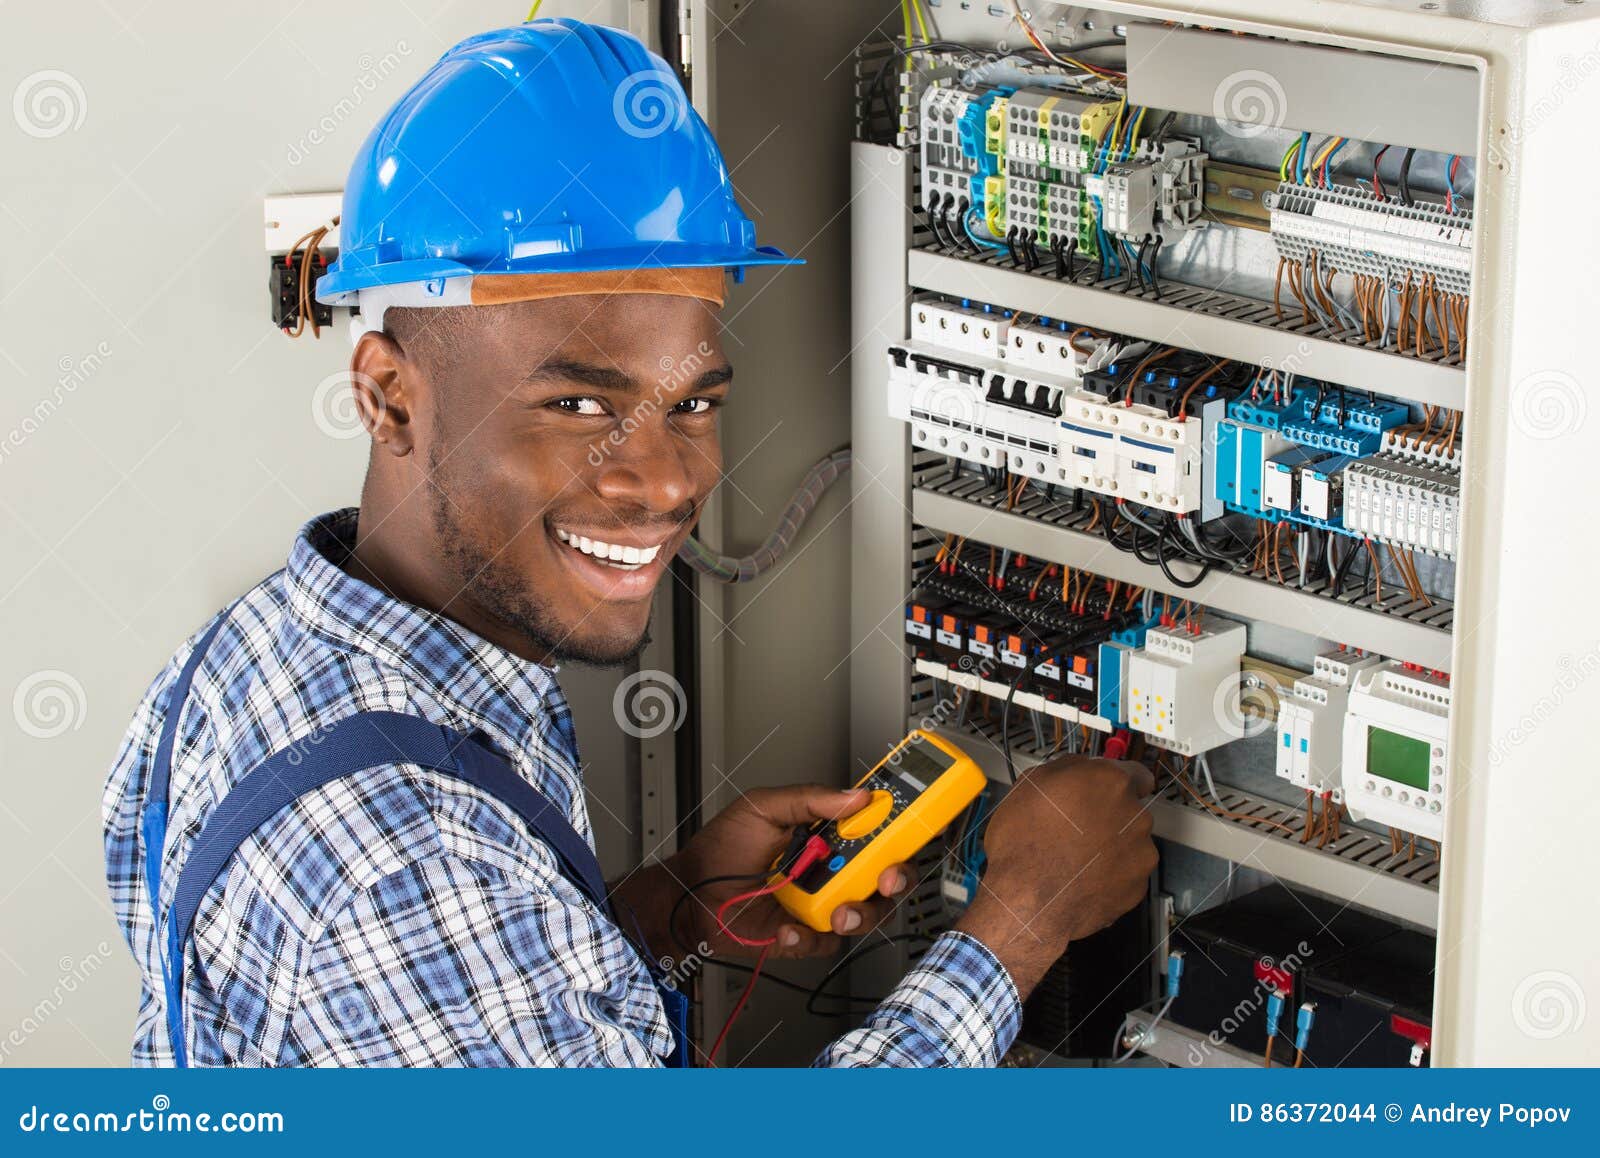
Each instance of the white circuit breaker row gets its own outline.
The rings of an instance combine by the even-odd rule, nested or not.
[[[912,307],[912,341],[890,349],[889,415],[911,424],[913,444],[983,466],[1007,466],[1013,473],[1178,512],[1196,511],[1202,505],[1203,422],[1195,417],[1176,419],[1153,407],[1115,403],[1084,388],[1082,375],[1107,363],[1120,352],[1106,342],[1036,323],[1015,324],[1002,313],[966,306],[921,301]]]
[[[1355,534],[1431,554],[1454,558],[1456,553],[1460,518],[1460,472],[1387,453],[1353,463],[1344,470],[1344,525]]]
[[[1312,673],[1280,693],[1276,735],[1276,773],[1289,783],[1344,804],[1355,819],[1373,821],[1437,839],[1442,831],[1448,779],[1447,734],[1450,689],[1447,677],[1408,665],[1340,650],[1317,656]]]

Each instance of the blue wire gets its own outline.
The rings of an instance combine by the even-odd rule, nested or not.
[[[990,240],[973,233],[970,213],[963,218],[964,229],[970,239],[979,244],[998,250],[1006,250],[1008,246],[998,241]]]
[[[1331,174],[1333,162],[1337,155],[1349,142],[1349,137],[1338,143],[1329,154],[1322,166],[1325,173]]]
[[[1304,169],[1306,153],[1309,146],[1310,136],[1309,131],[1301,134],[1301,142],[1296,161],[1296,184],[1304,184]]]
[[[1093,205],[1095,213],[1095,226],[1098,245],[1101,253],[1110,259],[1110,276],[1116,276],[1122,272],[1122,267],[1117,255],[1115,248],[1110,245],[1108,236],[1101,225],[1102,204],[1099,198],[1091,197],[1090,200]]]

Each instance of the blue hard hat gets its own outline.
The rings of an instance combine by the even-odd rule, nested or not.
[[[756,245],[754,224],[739,207],[720,150],[668,65],[623,31],[565,19],[544,19],[475,36],[451,48],[383,117],[358,151],[344,191],[338,259],[317,282],[316,299],[327,304],[352,304],[361,289],[470,275],[799,264],[775,248]]]

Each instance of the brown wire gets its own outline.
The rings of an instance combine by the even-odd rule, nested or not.
[[[1187,407],[1191,397],[1199,387],[1205,383],[1232,364],[1231,359],[1222,359],[1214,364],[1194,380],[1182,396],[1178,408],[1178,416],[1181,421],[1187,414]]]
[[[1229,811],[1214,804],[1203,797],[1189,784],[1185,775],[1181,773],[1172,773],[1172,779],[1199,803],[1214,815],[1227,819],[1244,821],[1279,829],[1292,836],[1294,832],[1290,826],[1274,821]]]

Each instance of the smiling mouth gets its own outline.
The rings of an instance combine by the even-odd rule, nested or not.
[[[625,572],[637,571],[653,563],[661,551],[664,543],[643,547],[610,543],[557,529],[554,534],[558,540],[568,547],[614,569]]]

